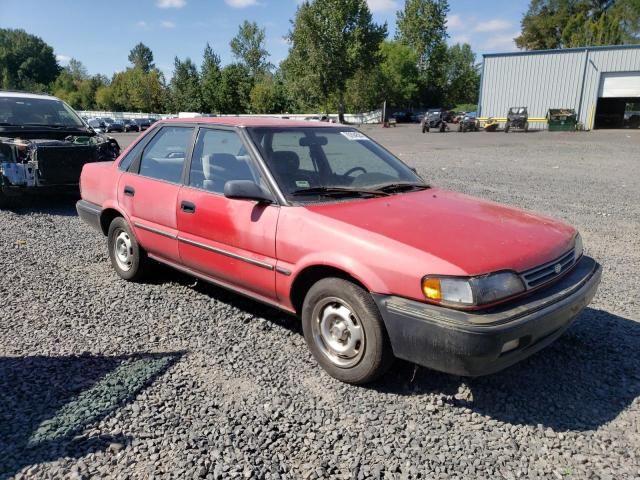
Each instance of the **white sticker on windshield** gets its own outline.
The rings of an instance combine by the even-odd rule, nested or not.
[[[342,131],[341,134],[349,140],[352,141],[357,141],[368,140],[370,139],[361,133],[356,131]]]

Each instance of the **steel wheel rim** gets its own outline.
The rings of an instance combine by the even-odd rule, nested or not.
[[[114,257],[119,268],[124,271],[129,271],[132,267],[133,260],[134,256],[132,243],[130,235],[125,230],[119,230],[114,243]]]
[[[331,363],[341,368],[350,368],[359,363],[364,353],[366,342],[365,333],[360,320],[351,307],[343,300],[336,297],[330,297],[322,300],[315,306],[312,315],[313,340],[320,351]]]

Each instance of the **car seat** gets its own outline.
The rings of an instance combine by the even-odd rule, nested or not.
[[[280,185],[285,189],[289,191],[293,191],[300,188],[305,188],[297,183],[301,181],[306,181],[309,187],[310,181],[307,175],[301,173],[299,168],[300,166],[300,160],[298,154],[292,151],[274,151],[270,157],[268,162]]]
[[[237,159],[235,155],[223,153],[207,155],[202,157],[202,163],[204,179],[203,186],[205,190],[223,193],[226,182],[232,180],[253,180],[254,178],[250,168],[246,161]]]

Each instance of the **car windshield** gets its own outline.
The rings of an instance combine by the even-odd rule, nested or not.
[[[349,196],[374,196],[381,193],[397,193],[427,187],[422,179],[411,169],[376,143],[355,129],[344,128],[302,127],[253,127],[247,129],[284,194],[288,199],[296,201],[317,201],[319,197],[324,200]]]
[[[84,124],[80,117],[67,105],[63,102],[56,99],[20,97],[0,97],[0,125],[9,126],[47,126],[58,127],[62,126],[67,127],[83,127]]]

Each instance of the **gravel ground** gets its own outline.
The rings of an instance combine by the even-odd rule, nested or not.
[[[605,265],[604,281],[593,303],[559,341],[528,360],[490,377],[468,379],[440,374],[400,362],[377,385],[356,388],[332,380],[312,361],[296,319],[162,267],[148,284],[131,284],[118,279],[108,263],[105,240],[76,217],[73,197],[32,200],[26,208],[0,211],[1,280],[0,365],[0,477],[33,478],[354,478],[584,478],[615,479],[640,478],[640,311],[637,295],[640,282],[640,132],[493,134],[419,133],[416,126],[391,129],[364,128],[435,184],[552,215],[574,224],[582,231],[587,251]],[[123,144],[135,136],[121,136]]]

